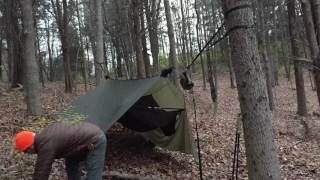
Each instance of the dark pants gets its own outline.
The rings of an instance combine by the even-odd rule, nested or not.
[[[87,173],[87,180],[101,180],[104,167],[105,156],[106,148],[106,138],[104,134],[100,136],[95,144],[95,148],[93,151],[89,151],[85,160],[85,162]],[[69,180],[81,180],[81,176],[79,168],[80,160],[68,159],[66,159],[66,168]]]

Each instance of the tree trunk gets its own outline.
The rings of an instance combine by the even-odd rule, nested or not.
[[[6,10],[5,8],[6,13],[5,15],[7,36],[8,56],[9,76],[9,80],[11,83],[11,87],[17,87],[19,83],[20,84],[23,84],[22,65],[21,49],[20,34],[21,33],[19,28],[18,21],[17,13],[16,12],[18,8],[17,6],[17,2],[15,1],[10,0],[6,0]]]
[[[50,44],[51,40],[50,29],[49,22],[45,21],[46,25],[46,30],[47,40],[47,44],[49,59],[48,58],[49,62],[49,78],[48,78],[50,82],[54,81],[54,73],[53,60],[51,46]]]
[[[141,6],[141,11],[140,15],[141,21],[141,36],[143,51],[143,58],[145,69],[146,77],[151,77],[151,69],[150,60],[148,52],[146,37],[145,21],[144,18],[143,8]]]
[[[210,51],[208,51],[206,52],[207,60],[208,76],[208,81],[210,86],[210,90],[211,98],[213,102],[213,103],[217,102],[217,97],[218,97],[217,93],[217,89],[216,82],[218,81],[214,80],[217,78],[214,73],[213,66],[210,54]]]
[[[62,43],[63,55],[64,67],[65,85],[65,91],[68,93],[72,93],[72,79],[70,63],[70,54],[69,37],[68,39],[69,33],[69,29],[68,25],[69,21],[69,16],[67,2],[66,0],[63,0],[63,30]]]
[[[79,4],[79,0],[76,0],[76,10],[78,23],[79,33],[80,50],[81,55],[80,53],[82,67],[81,68],[82,76],[84,80],[85,86],[85,91],[87,91],[88,90],[87,85],[87,63],[84,56],[84,48],[82,32],[81,22],[82,22],[80,15]],[[89,62],[89,59],[88,60]]]
[[[43,55],[41,54],[40,45],[40,40],[38,35],[38,31],[37,27],[35,27],[36,29],[35,28],[36,36],[35,34],[36,40],[36,59],[38,60],[39,72],[39,78],[43,89],[45,86],[44,74],[45,72],[43,62]],[[34,17],[34,22],[36,21]],[[36,22],[34,25],[36,26]]]
[[[232,89],[236,88],[235,83],[235,78],[234,69],[232,63],[230,48],[229,38],[227,38],[225,44],[226,45],[225,48],[225,57],[227,61],[229,70],[230,81],[230,85]]]
[[[237,80],[237,84],[241,110],[244,133],[249,179],[272,180],[280,180],[280,169],[273,134],[271,119],[272,120],[266,88],[266,81],[264,80],[263,73],[259,60],[257,45],[256,36],[251,26],[253,26],[253,16],[250,1],[246,0],[241,1],[233,0],[222,0],[225,16],[227,29],[231,29],[238,25],[244,25],[248,27],[234,30],[230,35],[231,52]],[[248,7],[243,8],[238,8],[244,5]]]
[[[34,115],[39,115],[42,113],[41,94],[41,90],[39,80],[39,69],[36,61],[35,50],[35,34],[33,17],[32,0],[23,0],[22,5],[22,15],[23,13],[22,20],[23,24],[24,46],[23,51],[24,57],[24,71],[25,76],[24,83],[26,91],[26,95],[27,107],[28,112]]]
[[[174,31],[173,26],[171,15],[170,5],[169,0],[164,0],[165,11],[167,24],[168,29],[169,43],[170,47],[169,58],[169,65],[174,68],[172,73],[171,78],[174,84],[177,85],[177,81],[176,64],[176,52],[175,45],[176,47]]]
[[[72,93],[72,79],[70,63],[70,56],[69,41],[68,37],[69,33],[68,27],[69,19],[68,11],[67,0],[63,0],[62,3],[62,8],[61,10],[61,5],[59,0],[53,1],[55,0],[51,0],[52,7],[55,13],[55,17],[57,22],[61,42],[62,46],[63,60],[64,73],[65,83],[65,92],[70,93]]]
[[[149,5],[148,1],[150,0],[142,0],[144,1],[144,5],[147,22],[148,30],[149,31],[150,45],[152,55],[153,63],[153,75],[156,75],[159,71],[160,67],[159,66],[159,60],[158,55],[159,57],[159,48],[158,35],[158,31],[157,33],[158,26],[159,8],[161,0],[158,1],[158,5],[157,6],[156,1],[151,1],[151,12],[149,9]]]
[[[274,63],[273,68],[273,72],[274,82],[277,87],[279,84],[279,70],[278,72],[279,66],[279,58],[278,49],[277,51],[273,57]],[[275,8],[278,6],[276,1],[273,1],[273,7],[272,5],[273,13],[272,20],[273,24],[272,28],[275,29],[280,29],[277,25],[277,24],[279,20],[277,18],[278,14],[276,13]],[[270,37],[272,37],[273,43],[272,42],[273,47],[277,47],[278,39],[278,35],[277,31],[272,31],[272,33]]]
[[[191,60],[190,61],[193,59],[193,42],[192,35],[191,26],[191,22],[189,22],[188,25],[188,32],[189,46],[190,50],[188,51],[190,52],[189,56]],[[194,63],[191,67],[192,72],[194,73],[196,71]]]
[[[315,65],[319,65],[320,64],[319,53],[319,48],[316,35],[314,23],[313,19],[312,14],[310,3],[308,0],[301,0],[302,8],[305,26],[306,31],[306,35],[309,43],[309,50],[310,48],[311,55],[313,62]],[[315,81],[316,88],[318,97],[318,102],[320,105],[320,72],[319,70],[315,68],[313,72],[314,73]]]
[[[95,17],[95,42],[95,54],[96,52],[95,59],[95,67],[96,73],[95,71],[96,77],[96,85],[99,86],[101,82],[101,81],[104,77],[104,72],[105,66],[104,59],[103,40],[103,32],[102,5],[102,0],[95,0],[94,3],[95,10],[93,17]]]
[[[311,6],[313,17],[314,22],[316,31],[317,39],[318,44],[320,44],[320,0],[310,0],[311,4]],[[318,67],[320,67],[319,65],[318,63]]]
[[[134,0],[132,1],[133,11],[133,17],[134,25],[133,23],[134,39],[134,45],[136,56],[137,73],[137,77],[138,79],[145,78],[145,65],[143,59],[142,43],[141,36],[141,28],[140,15],[139,17],[141,5],[140,0]]]
[[[197,0],[195,0],[195,9],[197,18],[196,31],[197,40],[198,48],[199,52],[201,49],[201,44],[200,35],[199,31],[201,31],[200,24],[200,19],[199,10],[197,6]],[[206,74],[204,66],[203,58],[201,54],[200,53],[200,58],[202,73],[203,88],[205,91],[206,87],[206,83],[205,74]]]
[[[306,99],[305,94],[304,81],[302,68],[297,60],[294,61],[295,79],[296,83],[297,99],[297,113],[302,116],[306,116],[307,114]],[[289,26],[289,31],[291,42],[292,54],[294,58],[301,57],[301,50],[299,49],[299,45],[297,41],[299,33],[296,25],[297,21],[296,20],[297,18],[295,12],[295,1],[287,1]]]
[[[265,6],[264,1],[260,1],[258,2],[258,6],[260,25],[260,31],[259,35],[260,37],[260,41],[259,45],[261,46],[262,52],[262,56],[264,64],[264,66],[266,81],[268,95],[269,103],[270,110],[273,111],[274,107],[273,95],[272,84],[271,62],[269,58],[270,53],[267,50],[267,46],[266,42],[267,34],[265,24],[264,8]]]
[[[187,67],[187,61],[186,50],[187,40],[186,25],[185,14],[184,10],[184,6],[183,1],[185,0],[180,0],[181,16],[182,20],[181,18],[182,24],[182,36],[181,34],[182,38],[182,59],[185,67],[186,65]]]

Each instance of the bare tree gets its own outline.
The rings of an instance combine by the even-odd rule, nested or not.
[[[295,77],[297,96],[297,112],[299,115],[306,116],[307,114],[306,99],[305,94],[304,81],[302,68],[299,63],[296,59],[297,57],[301,57],[301,49],[300,49],[298,44],[297,39],[299,39],[298,33],[299,33],[296,25],[297,21],[296,22],[297,17],[296,16],[295,5],[295,1],[291,0],[287,1],[287,2],[289,26],[289,30],[291,42],[292,54],[294,58],[294,63]]]
[[[200,50],[202,47],[201,48],[200,32],[201,31],[200,22],[201,21],[199,12],[200,10],[198,6],[197,5],[197,0],[195,0],[195,4],[194,5],[196,13],[197,21],[196,28],[196,32],[198,48]],[[200,55],[200,61],[201,63],[202,75],[203,89],[206,89],[206,78],[205,74],[206,74],[204,65],[204,61],[202,55]]]
[[[272,80],[271,80],[273,75],[271,71],[271,62],[269,58],[270,53],[269,52],[271,51],[267,51],[267,47],[268,45],[266,44],[267,32],[265,25],[265,14],[264,16],[265,11],[264,6],[265,8],[265,1],[259,1],[258,4],[258,10],[260,26],[260,31],[259,35],[260,37],[260,41],[259,45],[260,45],[262,50],[262,54],[264,65],[265,74],[267,87],[267,91],[268,93],[270,110],[273,110],[274,108],[273,94],[272,85]]]
[[[18,1],[6,0],[5,3],[6,8],[5,9],[6,32],[6,38],[8,54],[8,62],[9,80],[11,83],[11,87],[17,87],[19,83],[20,84],[23,84],[22,79],[22,62],[21,51],[22,42],[20,41],[21,37],[21,30],[19,29],[19,25],[18,14],[16,13],[18,10]]]
[[[313,16],[314,24],[315,24],[318,44],[320,44],[320,0],[309,0],[311,3],[311,7]]]
[[[24,83],[26,91],[26,96],[28,112],[35,115],[38,115],[42,113],[42,109],[41,98],[40,89],[41,91],[39,80],[39,68],[36,61],[35,52],[35,33],[33,17],[32,0],[22,0],[22,15],[23,13],[22,20],[23,24],[24,46],[23,50],[24,58],[24,71],[25,76]]]
[[[151,77],[151,69],[150,60],[148,52],[147,43],[146,30],[145,25],[145,21],[143,7],[142,5],[141,10],[140,16],[141,20],[141,38],[143,50],[143,58],[145,69],[146,77]]]
[[[158,32],[159,16],[159,9],[161,0],[151,0],[149,4],[149,0],[143,0],[144,4],[145,11],[147,22],[148,29],[150,42],[150,46],[152,55],[153,63],[153,75],[154,75],[159,72],[159,62],[158,58],[159,52]],[[149,5],[151,2],[151,10],[149,6]]]
[[[319,50],[319,46],[317,40],[315,29],[315,27],[312,15],[311,6],[309,0],[302,0],[301,2],[302,6],[304,21],[306,31],[306,35],[309,43],[309,48],[311,53],[311,57],[315,65],[316,65],[319,67],[318,65],[320,64]],[[315,68],[314,71],[314,75],[316,83],[315,82],[317,89],[318,101],[320,104],[320,72],[319,70]]]
[[[62,6],[59,0],[53,1],[55,0],[51,0],[52,7],[54,11],[55,17],[58,27],[61,42],[62,46],[63,58],[64,73],[65,83],[65,90],[68,94],[72,92],[72,79],[70,61],[70,48],[68,36],[69,34],[69,29],[68,24],[69,26],[69,16],[67,0],[62,0]]]
[[[241,110],[244,133],[249,179],[274,180],[280,180],[280,169],[277,157],[276,147],[274,141],[271,119],[272,119],[269,104],[266,87],[266,81],[264,80],[263,73],[259,60],[256,36],[252,28],[253,24],[253,15],[250,0],[244,0],[240,1],[234,0],[222,0],[227,28],[228,29],[239,27],[232,32],[230,36],[230,40],[232,59],[234,66],[237,80],[237,84]]]
[[[95,14],[93,16],[95,20],[94,22],[95,26],[95,54],[96,52],[95,58],[96,82],[97,86],[100,85],[101,81],[104,77],[104,71],[105,67],[104,58],[103,37],[103,23],[102,16],[103,18],[102,11],[102,0],[94,0],[94,11],[92,11],[90,12]]]
[[[171,15],[170,5],[169,0],[164,0],[165,11],[167,24],[168,30],[169,41],[170,47],[169,58],[169,62],[170,66],[174,68],[173,72],[172,73],[172,77],[171,77],[173,82],[177,85],[176,65],[176,45],[174,32],[172,20]]]
[[[137,79],[144,78],[146,74],[145,71],[145,65],[143,59],[142,38],[141,40],[141,23],[139,13],[140,15],[141,9],[140,11],[141,5],[140,0],[134,0],[132,1],[133,15],[133,26],[134,42],[133,42],[135,50],[136,55],[137,71]]]

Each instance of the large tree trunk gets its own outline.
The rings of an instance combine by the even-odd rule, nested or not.
[[[149,5],[148,1],[150,0],[143,0],[144,2],[145,11],[147,22],[148,29],[149,33],[150,45],[152,55],[153,63],[153,75],[156,75],[159,71],[160,67],[159,66],[159,62],[158,58],[159,52],[158,31],[157,33],[158,26],[158,22],[159,10],[158,11],[160,4],[161,0],[158,0],[158,4],[157,5],[157,1],[152,0],[151,3],[151,12],[149,9]]]
[[[138,79],[145,78],[145,65],[143,61],[142,40],[141,42],[141,28],[140,15],[139,17],[141,5],[140,0],[133,0],[132,4],[133,8],[133,17],[134,25],[133,23],[134,39],[134,46],[136,55],[137,73],[137,77]]]
[[[65,91],[68,93],[72,93],[72,78],[70,62],[70,48],[68,34],[69,36],[69,26],[68,28],[69,20],[69,16],[67,2],[66,0],[63,0],[63,20],[62,24],[63,30],[62,41],[63,57],[64,67],[65,85]]]
[[[297,41],[298,38],[299,40],[299,33],[296,25],[297,21],[296,20],[297,18],[295,12],[295,1],[291,0],[290,0],[288,1],[287,2],[288,11],[289,25],[289,31],[291,42],[292,54],[294,58],[301,57],[301,50],[299,49],[299,45]],[[295,79],[296,83],[297,99],[297,112],[299,115],[306,116],[307,114],[306,99],[305,94],[304,81],[302,68],[298,61],[294,60]]]
[[[50,43],[51,41],[50,29],[49,22],[46,21],[46,30],[47,40],[47,44],[49,59],[48,58],[49,62],[49,78],[48,78],[50,82],[51,80],[51,83],[54,79],[54,71],[53,62],[52,51]]]
[[[193,44],[192,33],[191,26],[191,22],[188,22],[188,31],[189,47],[189,54],[190,52],[189,56],[191,62],[193,58]],[[194,73],[196,71],[194,63],[191,67],[192,72]]]
[[[259,1],[258,4],[258,11],[260,23],[260,31],[259,35],[260,37],[260,41],[259,45],[261,46],[262,52],[262,56],[264,64],[264,66],[266,81],[268,95],[269,101],[270,110],[272,111],[274,108],[273,94],[272,85],[272,80],[271,66],[271,62],[269,58],[270,53],[267,50],[266,38],[267,34],[265,24],[264,8],[265,6],[264,1]]]
[[[20,84],[23,84],[22,66],[21,47],[20,36],[20,32],[17,14],[16,12],[18,8],[17,2],[15,1],[10,0],[6,0],[5,16],[6,26],[7,36],[8,56],[9,76],[9,80],[11,83],[11,87],[17,87],[19,83]]]
[[[141,6],[141,11],[140,15],[141,21],[141,36],[143,51],[143,61],[144,61],[146,77],[151,77],[151,69],[150,60],[148,52],[146,37],[145,21],[144,18],[143,8]]]
[[[313,17],[314,22],[316,30],[318,44],[320,44],[320,0],[310,0],[311,4],[311,6]],[[319,65],[318,67],[320,67]]]
[[[54,11],[57,23],[60,36],[61,44],[62,44],[63,62],[64,71],[65,85],[65,92],[70,93],[72,93],[72,79],[70,63],[70,56],[69,41],[68,36],[69,32],[68,28],[69,18],[68,11],[67,0],[63,0],[62,3],[62,8],[61,10],[61,5],[59,0],[53,1],[55,0],[51,0],[52,7]]]
[[[183,1],[185,0],[180,0],[181,16],[182,20],[181,18],[182,24],[182,36],[181,34],[182,38],[182,59],[185,66],[187,66],[187,60],[186,51],[187,41],[186,24],[184,8],[184,4]]]
[[[249,179],[256,180],[280,180],[280,170],[275,143],[274,140],[271,119],[272,119],[270,110],[266,88],[266,82],[264,79],[263,72],[259,60],[257,45],[256,36],[252,28],[250,28],[253,24],[253,15],[250,2],[249,0],[244,0],[240,1],[234,0],[224,0],[222,1],[225,14],[227,29],[231,29],[239,25],[248,27],[234,30],[230,35],[231,52],[237,80],[237,84],[241,110],[244,133],[248,171]]]
[[[315,65],[319,65],[320,64],[319,53],[319,48],[316,36],[315,28],[311,10],[310,2],[307,0],[301,1],[302,3],[302,7],[304,20],[306,32],[306,34],[309,44],[311,55],[313,62]],[[315,81],[317,92],[318,98],[318,102],[320,105],[320,72],[319,70],[315,68],[313,72],[314,72]]]
[[[195,0],[195,4],[194,5],[196,13],[197,20],[196,29],[197,42],[198,46],[198,50],[200,51],[202,47],[201,48],[200,32],[198,31],[201,31],[200,24],[200,17],[199,10],[197,6],[197,0]],[[206,80],[205,76],[206,72],[205,71],[203,58],[201,54],[200,53],[200,58],[202,73],[203,88],[205,91],[206,87]]]
[[[81,28],[82,21],[80,15],[79,4],[79,0],[76,0],[76,8],[78,23],[79,33],[80,51],[81,63],[82,67],[81,68],[82,76],[84,80],[85,86],[85,90],[86,92],[88,88],[87,87],[87,63],[84,56],[84,48],[82,32],[82,26]]]
[[[102,5],[102,0],[94,0],[94,5],[95,9],[93,17],[95,17],[95,42],[95,54],[96,52],[95,59],[96,57],[95,62],[96,85],[99,86],[101,82],[101,81],[104,77],[104,71],[105,67],[104,58],[103,37],[103,32]]]
[[[22,20],[23,24],[24,46],[23,51],[24,55],[24,72],[25,76],[24,83],[26,91],[26,95],[27,107],[28,112],[35,115],[38,115],[42,113],[41,96],[41,90],[39,80],[39,69],[36,61],[35,50],[35,34],[33,16],[32,4],[32,0],[23,0],[22,5],[22,15],[23,13]]]
[[[278,86],[279,84],[279,70],[278,72],[279,66],[279,56],[278,51],[274,54],[273,59],[273,74],[275,86]],[[280,29],[280,27],[278,27],[278,24],[281,23],[277,18],[278,14],[277,14],[276,10],[275,10],[278,5],[276,1],[273,1],[273,5],[272,8],[273,12],[272,19],[273,24],[272,28],[275,29]],[[272,46],[275,47],[277,46],[278,40],[278,31],[273,30],[271,36],[270,34],[270,39],[272,39]]]
[[[41,54],[40,45],[40,40],[38,34],[38,30],[36,25],[37,23],[36,24],[36,19],[34,18],[35,25],[35,29],[36,35],[35,33],[36,41],[36,58],[38,62],[39,70],[39,78],[42,85],[42,89],[43,88],[45,87],[44,76],[45,72],[43,59],[43,55]]]
[[[235,83],[235,78],[234,69],[232,63],[230,48],[229,38],[227,38],[224,44],[225,58],[227,62],[229,71],[230,81],[230,86],[232,89],[236,88]]]
[[[177,85],[177,81],[176,64],[176,52],[175,45],[176,47],[174,31],[173,26],[171,15],[170,5],[169,0],[164,0],[165,11],[167,24],[168,30],[169,42],[170,46],[169,59],[169,65],[174,68],[171,78],[174,84]]]

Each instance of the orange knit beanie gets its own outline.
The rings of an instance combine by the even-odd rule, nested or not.
[[[16,143],[16,149],[21,152],[25,151],[27,149],[33,145],[35,140],[35,133],[30,131],[22,131],[17,134],[15,139]]]

